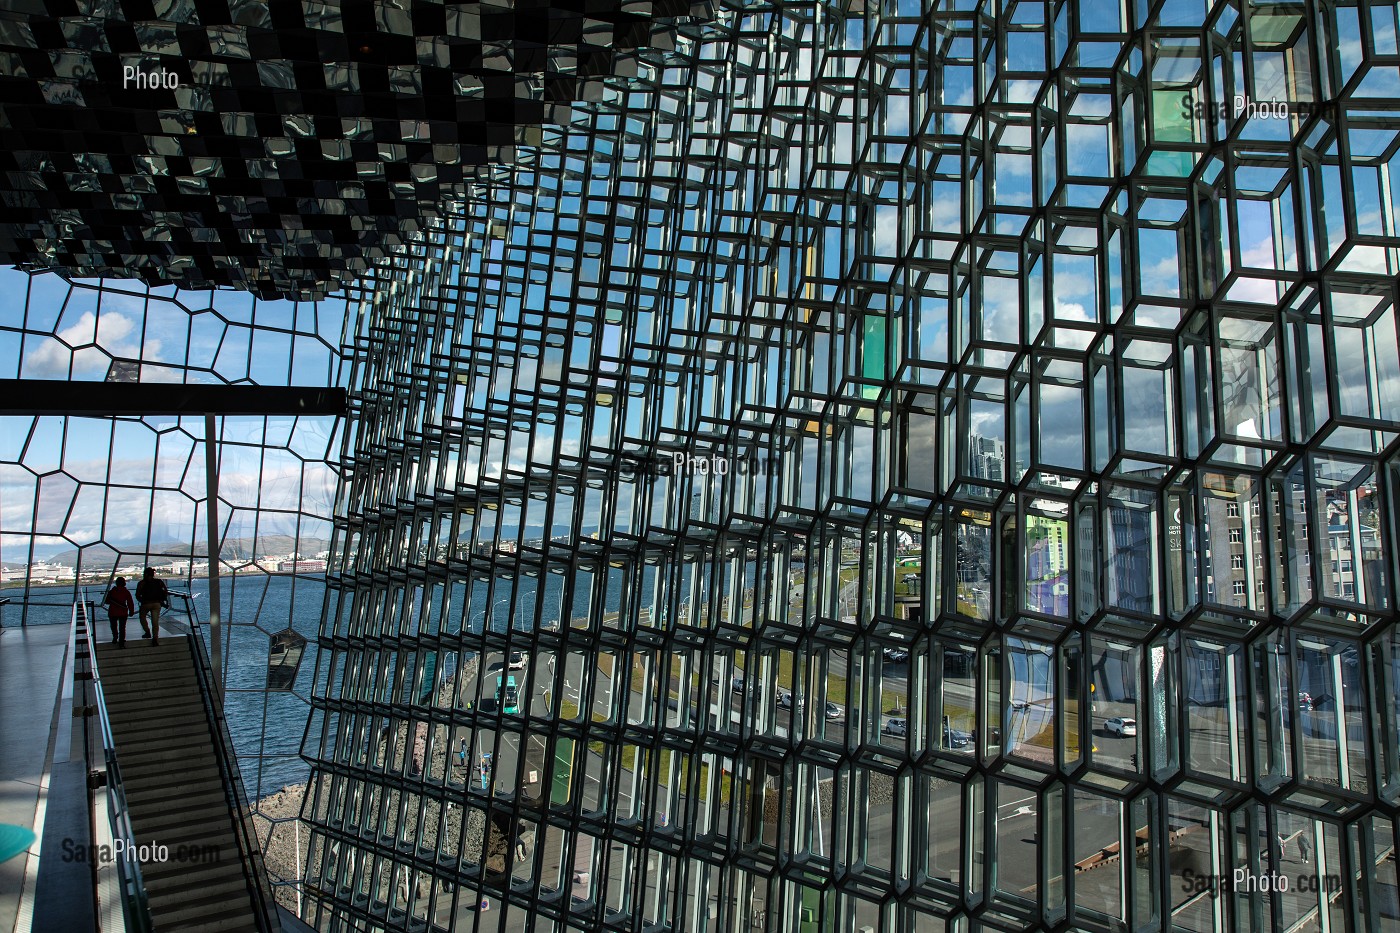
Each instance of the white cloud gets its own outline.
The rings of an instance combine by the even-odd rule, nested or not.
[[[1144,294],[1151,296],[1176,297],[1180,295],[1180,285],[1181,267],[1177,258],[1173,256],[1163,258],[1154,264],[1143,268],[1141,278]]]
[[[1054,307],[1054,316],[1056,320],[1086,322],[1092,323],[1097,320],[1083,305],[1075,302],[1066,302],[1056,299]]]
[[[1006,87],[1006,98],[1008,103],[1034,103],[1042,87],[1042,82],[1028,79],[1018,79],[1010,82]]]
[[[1002,418],[1000,414],[988,411],[974,411],[969,414],[970,433],[986,437],[994,436],[999,438],[1002,434]]]
[[[76,322],[59,330],[51,337],[47,337],[29,354],[25,364],[25,374],[32,378],[68,378],[71,370],[72,376],[83,378],[99,378],[105,374],[113,356],[140,360],[143,347],[137,342],[127,338],[140,337],[136,319],[125,314],[109,311],[98,315],[90,311],[83,313]],[[151,337],[145,341],[145,351],[152,356],[159,353],[160,341]]]

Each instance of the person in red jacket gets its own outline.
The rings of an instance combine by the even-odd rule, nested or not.
[[[104,599],[107,609],[113,637],[112,641],[120,647],[125,648],[125,633],[127,621],[136,609],[130,592],[126,586],[125,577],[118,577]]]

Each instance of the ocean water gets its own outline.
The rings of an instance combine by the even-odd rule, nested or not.
[[[310,768],[300,757],[318,656],[317,639],[321,626],[326,587],[323,575],[272,575],[248,573],[221,577],[226,716],[248,796],[257,800],[287,786],[307,782]],[[580,573],[566,605],[563,575],[551,573],[544,578],[518,577],[512,605],[510,582],[479,580],[472,583],[466,629],[479,632],[489,611],[495,629],[506,630],[513,618],[517,626],[538,616],[547,624],[558,618],[562,624],[587,614],[591,593],[602,588],[605,613],[619,609],[623,581],[619,573],[610,572],[605,579]],[[271,635],[289,627],[308,640],[292,692],[267,691],[267,667]],[[26,624],[69,624],[75,588],[69,585],[30,589]],[[173,595],[186,591],[208,648],[208,580],[167,580]],[[422,595],[413,601],[411,614],[453,615],[466,597],[465,580],[446,587],[447,607],[422,605]],[[0,610],[5,627],[20,625],[23,589],[8,588],[0,592],[14,601]],[[655,591],[655,567],[643,570],[640,592],[645,603]],[[170,618],[185,622],[184,601],[175,597]],[[87,586],[85,598],[100,601],[105,588]],[[98,639],[110,638],[103,613],[99,611]],[[127,630],[141,642],[139,625],[133,620]],[[750,580],[755,568],[750,561],[744,569]]]
[[[262,574],[242,574],[220,578],[224,625],[225,713],[249,798],[261,798],[289,784],[305,783],[310,769],[299,756],[309,712],[309,701],[317,657],[317,640],[326,588],[323,575],[274,576]],[[270,635],[290,627],[309,641],[291,692],[266,691]],[[26,621],[28,625],[69,624],[74,593],[72,584],[30,589]],[[166,581],[173,593],[188,592],[208,649],[209,590],[205,579]],[[0,620],[7,628],[21,625],[23,589],[7,588],[0,595],[13,601],[1,610]],[[100,609],[95,635],[101,641],[111,637]],[[175,597],[170,619],[186,622],[182,600]],[[141,643],[139,623],[128,622],[128,638]],[[86,599],[101,600],[103,587],[86,587]]]

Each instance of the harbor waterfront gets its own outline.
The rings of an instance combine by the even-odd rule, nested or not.
[[[225,713],[248,797],[261,798],[290,784],[305,783],[310,770],[298,754],[306,723],[316,662],[315,648],[326,587],[324,575],[241,575],[221,580],[225,641]],[[266,691],[270,635],[290,627],[309,641],[291,692]],[[30,588],[27,599],[26,625],[69,624],[75,590],[73,584]],[[182,594],[187,594],[207,643],[209,610],[207,579],[165,579],[172,592],[172,607],[162,617],[172,622],[187,623]],[[21,625],[20,592],[9,590],[12,603],[3,608],[0,621],[7,629]],[[100,602],[105,587],[86,585],[79,589],[79,597]],[[99,610],[95,634],[99,642],[110,639],[103,612]],[[128,624],[128,638],[142,644],[139,626],[134,618]]]
[[[262,799],[293,785],[305,785],[310,769],[300,756],[318,655],[318,637],[326,587],[325,575],[243,574],[221,578],[224,628],[225,712],[249,799]],[[289,627],[309,641],[291,691],[267,691],[269,636]],[[67,625],[70,621],[75,587],[71,584],[29,588],[26,625]],[[165,619],[187,623],[182,595],[186,593],[207,644],[209,611],[207,578],[165,578],[174,598]],[[560,603],[562,583],[554,576],[544,583],[541,597],[546,621],[564,616]],[[11,604],[0,608],[0,623],[8,629],[21,624],[21,592],[10,589]],[[486,604],[489,581],[479,579],[472,588],[472,627],[479,630],[482,612],[475,608]],[[509,605],[494,594],[492,609],[497,625],[505,624]],[[86,585],[79,588],[81,598],[100,602],[106,587]],[[616,585],[609,586],[605,601],[606,611],[616,611],[619,599]],[[98,641],[109,639],[104,615],[99,609]],[[462,600],[464,583],[453,586],[452,600]],[[139,641],[140,630],[134,618],[128,625],[128,638],[134,630]],[[499,581],[495,593],[508,592]],[[570,618],[585,612],[578,606]]]

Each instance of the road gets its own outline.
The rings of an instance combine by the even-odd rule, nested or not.
[[[791,713],[776,706],[769,685],[735,692],[727,680],[692,689],[683,709],[666,708],[633,688],[626,697],[616,697],[613,677],[579,650],[558,658],[545,652],[530,658],[520,670],[506,673],[499,653],[482,658],[482,673],[463,676],[456,689],[459,702],[471,702],[490,720],[497,676],[516,674],[524,703],[521,716],[505,716],[499,729],[487,725],[476,730],[466,769],[454,768],[456,782],[467,781],[473,797],[515,793],[517,779],[532,769],[519,767],[522,746],[536,761],[544,761],[542,740],[531,733],[523,712],[547,721],[565,711],[607,717],[615,707],[644,729],[658,716],[662,728],[681,728],[691,716],[718,716],[734,729],[746,716],[756,720],[758,731],[780,737],[795,727]],[[929,821],[927,864],[913,864],[913,870],[957,884],[973,858],[965,823],[972,806],[965,785],[937,779],[896,813],[892,804],[869,799],[854,817],[857,837],[864,840],[863,858],[876,872],[896,870],[894,820]],[[516,879],[528,882],[536,870],[542,888],[568,887],[576,897],[593,896],[616,907],[632,896],[653,900],[664,887],[663,864],[638,865],[639,855],[615,844],[612,851],[575,853],[566,869],[563,834],[552,831],[537,842],[542,854],[515,865]],[[1103,865],[1075,876],[1078,904],[1119,916],[1125,914],[1125,867],[1112,851],[1123,844],[1127,821],[1116,798],[1081,791],[1070,801],[1074,814],[1071,860]],[[995,853],[994,885],[1009,894],[1035,897],[1041,802],[1034,790],[1003,781],[996,786],[995,818],[985,829],[991,834],[974,864]],[[588,811],[611,810],[613,820],[643,819],[659,826],[664,813],[683,813],[685,798],[663,786],[650,806],[635,800],[637,773],[624,766],[610,781],[602,756],[586,748],[576,762],[574,787]],[[1092,711],[1091,753],[1096,762],[1129,772],[1134,754],[1143,757],[1141,739],[1108,734],[1103,725],[1114,716],[1141,718],[1134,703],[1102,701]],[[1230,759],[1224,709],[1202,708],[1192,711],[1190,749],[1194,768],[1224,774]],[[1047,751],[1026,741],[1039,732],[1049,709],[1042,703],[1008,711],[1004,750],[1038,761]],[[1212,930],[1217,921],[1211,896],[1172,892],[1176,925],[1183,929]],[[1172,826],[1187,830],[1173,841],[1173,863],[1193,849],[1205,855],[1209,814],[1173,813]],[[796,728],[804,734],[822,731],[840,742],[857,723],[819,718],[815,712],[799,714]],[[977,692],[970,678],[944,680],[945,703],[970,710]],[[525,930],[528,917],[499,909],[488,928]],[[1281,896],[1288,915],[1304,916],[1310,902],[1305,891]],[[818,852],[832,852],[836,832],[826,806]],[[907,664],[883,663],[886,684],[907,682]],[[1295,846],[1283,869],[1296,875],[1308,872]],[[874,907],[858,906],[854,923],[879,925]],[[729,808],[697,808],[721,826],[727,825]],[[877,741],[898,752],[910,740],[879,733]],[[590,884],[572,884],[574,871],[592,866]],[[455,908],[463,922],[478,912],[474,903]],[[1323,755],[1332,744],[1318,738],[1309,759]],[[479,766],[481,753],[490,752],[494,766],[483,771]],[[452,737],[454,751],[469,734],[461,728]],[[594,698],[586,710],[578,706],[580,694]],[[438,912],[441,921],[454,911],[450,903]]]

